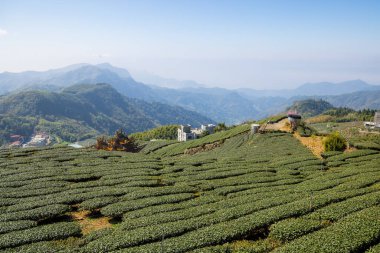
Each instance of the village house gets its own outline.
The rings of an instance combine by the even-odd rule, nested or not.
[[[51,140],[49,135],[45,133],[38,133],[33,136],[32,136],[30,141],[25,144],[23,144],[23,147],[40,147],[45,146],[50,144]]]
[[[297,128],[299,125],[301,121],[301,115],[296,112],[298,111],[289,111],[287,117],[288,115],[288,119],[292,130],[293,131],[297,130]]]
[[[17,147],[21,147],[24,141],[24,140],[23,136],[19,135],[12,135],[10,136],[11,142],[9,145],[10,148]]]

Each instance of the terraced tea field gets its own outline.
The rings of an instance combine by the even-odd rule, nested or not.
[[[4,150],[0,152],[0,251],[5,252],[128,252],[132,253],[221,252],[379,252],[380,244],[380,152],[372,150],[358,150],[348,153],[331,152],[324,155],[324,159],[318,159],[294,137],[287,133],[273,133],[254,135],[248,133],[249,126],[240,126],[231,130],[211,135],[201,139],[184,143],[151,142],[139,153],[133,154],[61,147],[41,149]],[[191,155],[184,154],[185,150],[216,142],[218,146],[212,150]]]

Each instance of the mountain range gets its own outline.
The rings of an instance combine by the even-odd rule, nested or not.
[[[335,106],[347,106],[356,109],[366,107],[374,109],[380,108],[379,85],[372,85],[360,80],[355,80],[339,83],[308,83],[294,89],[272,90],[238,89],[232,90],[220,88],[207,88],[195,82],[189,81],[180,81],[152,76],[150,80],[159,82],[146,84],[135,80],[127,70],[115,67],[107,63],[97,65],[83,64],[73,65],[58,69],[41,72],[32,71],[17,73],[4,72],[0,74],[0,94],[13,93],[28,90],[39,90],[59,92],[72,85],[79,84],[85,84],[108,83],[121,94],[127,97],[143,100],[150,103],[157,102],[173,106],[180,106],[187,110],[199,113],[215,121],[233,124],[249,119],[257,119],[283,111],[295,101],[311,97],[322,98],[330,102]],[[164,85],[177,88],[161,87],[157,84]],[[145,81],[149,81],[145,75]]]

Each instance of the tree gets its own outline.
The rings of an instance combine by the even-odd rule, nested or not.
[[[200,136],[201,138],[206,136],[210,134],[209,131],[203,131]]]
[[[224,122],[222,123],[218,123],[214,130],[216,132],[224,131],[228,129]]]

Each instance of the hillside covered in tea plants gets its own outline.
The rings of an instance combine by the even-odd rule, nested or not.
[[[260,252],[290,253],[333,252],[380,252],[380,151],[368,149],[356,149],[349,152],[330,152],[322,154],[322,159],[316,157],[290,133],[276,132],[251,135],[248,125],[241,125],[234,128],[216,133],[197,140],[181,143],[173,141],[147,141],[138,153],[107,152],[90,149],[76,149],[60,146],[41,149],[0,150],[0,252],[88,252],[169,253],[191,252],[195,253]]]

